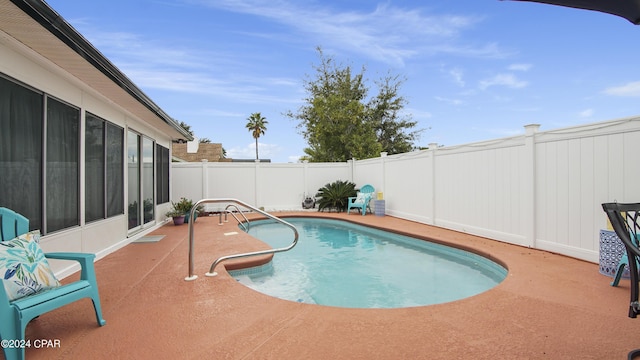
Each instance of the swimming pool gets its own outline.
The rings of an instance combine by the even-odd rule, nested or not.
[[[288,222],[296,226],[300,234],[298,245],[290,251],[276,254],[270,263],[256,268],[230,271],[231,275],[242,284],[266,294],[286,300],[323,305],[354,308],[393,308],[419,306],[448,302],[479,294],[497,285],[506,277],[507,271],[504,267],[482,256],[466,251],[339,220],[311,218],[287,218]],[[291,241],[291,230],[269,219],[251,222],[249,234],[275,247],[287,246]]]

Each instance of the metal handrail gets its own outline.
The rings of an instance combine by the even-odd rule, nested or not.
[[[249,232],[250,223],[246,216],[240,210],[235,204],[230,204],[225,207],[224,213],[225,217],[225,218],[224,222],[228,222],[228,219],[227,214],[231,214],[242,228],[243,228],[245,232]],[[228,209],[231,207],[235,208],[237,212],[241,214],[245,221],[244,223],[240,221],[237,217],[233,212]],[[222,225],[222,213],[224,212],[220,212],[219,217],[219,225]]]
[[[295,226],[277,217],[237,199],[229,198],[221,198],[219,199],[203,199],[198,201],[192,208],[190,212],[190,217],[192,220],[196,210],[199,205],[207,203],[214,203],[229,202],[236,203],[244,207],[248,208],[282,224],[292,229],[294,233],[294,239],[292,243],[286,247],[259,251],[223,256],[215,260],[212,264],[209,271],[204,275],[209,276],[215,276],[218,274],[214,270],[217,265],[223,261],[231,259],[270,254],[287,251],[293,248],[298,243],[299,234]],[[189,273],[185,280],[190,281],[194,280],[198,277],[194,273],[194,231],[193,227],[194,221],[189,221]]]

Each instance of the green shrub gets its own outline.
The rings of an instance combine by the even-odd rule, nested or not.
[[[319,189],[316,195],[318,207],[318,211],[322,211],[326,209],[330,210],[335,209],[337,212],[346,211],[349,197],[355,197],[357,193],[355,189],[355,184],[351,182],[339,180],[332,183],[328,183],[323,187]]]

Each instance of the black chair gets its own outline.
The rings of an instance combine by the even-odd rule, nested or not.
[[[626,249],[628,258],[628,264],[630,272],[630,297],[629,318],[636,318],[640,312],[639,293],[639,284],[638,265],[637,261],[640,256],[640,249],[632,239],[639,239],[640,229],[640,203],[623,204],[619,203],[606,203],[602,205],[618,237],[620,238]],[[628,355],[628,359],[630,360],[640,356],[640,349],[632,350]]]

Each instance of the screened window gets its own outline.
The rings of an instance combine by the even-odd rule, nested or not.
[[[40,229],[44,233],[51,232],[79,224],[79,131],[80,114],[79,109],[52,98],[8,78],[0,77],[0,160],[0,205],[10,208],[29,218],[31,229]]]
[[[46,180],[45,184],[46,204],[46,223],[45,232],[51,232],[80,224],[79,207],[79,147],[80,113],[79,109],[46,96],[46,151],[45,155],[46,161]]]
[[[111,217],[117,215],[124,214],[124,129],[110,123],[106,123],[106,169],[107,173],[106,180],[106,189],[107,217]]]
[[[169,149],[164,147],[160,145],[156,145],[156,169],[157,183],[156,181],[157,196],[156,198],[157,204],[160,204],[169,202],[169,167],[170,163],[169,158]]]
[[[86,113],[85,121],[85,220],[89,222],[106,218],[124,213],[123,186],[123,142],[124,130],[90,113]]]
[[[0,185],[0,206],[11,208],[27,217],[30,222],[30,229],[40,229],[44,234],[80,225],[80,140],[82,135],[86,137],[85,158],[85,216],[88,222],[124,213],[124,129],[88,113],[84,133],[80,133],[81,125],[80,109],[29,87],[15,80],[0,74]]]
[[[87,113],[85,116],[85,221],[89,222],[105,218],[105,172],[105,148],[104,144],[105,132],[105,122],[101,119]]]
[[[44,98],[42,93],[0,76],[0,141],[0,195],[0,206],[10,208],[26,216],[30,221],[30,229],[42,229],[43,179],[42,169],[43,145],[43,130]]]

